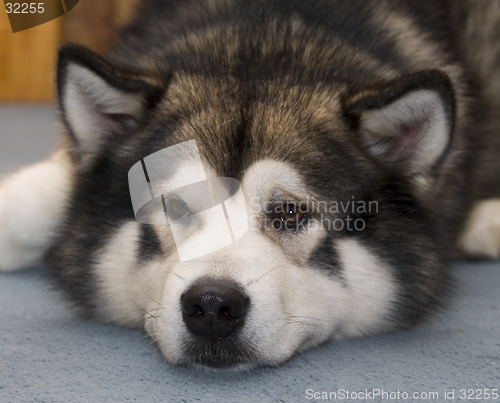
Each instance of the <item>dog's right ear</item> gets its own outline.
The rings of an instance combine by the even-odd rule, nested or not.
[[[102,144],[111,136],[124,135],[136,129],[142,124],[153,107],[161,98],[164,91],[162,84],[133,71],[123,71],[113,66],[102,58],[89,50],[78,45],[70,44],[60,48],[57,69],[57,87],[60,106],[65,124],[72,139],[77,158],[84,161],[97,152]]]

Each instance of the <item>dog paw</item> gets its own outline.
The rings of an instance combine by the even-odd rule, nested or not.
[[[15,208],[15,202],[8,193],[11,187],[11,183],[0,182],[0,272],[14,271],[23,269],[29,267],[30,264],[34,264],[39,256],[37,249],[29,245],[25,245],[17,234],[24,229],[21,227],[12,227],[13,223],[15,225],[17,220],[15,220],[17,212]]]
[[[500,199],[493,199],[479,202],[473,208],[466,223],[465,228],[459,240],[458,246],[464,255],[473,258],[500,258]]]
[[[0,182],[0,271],[10,271],[28,268],[39,263],[52,243],[63,215],[66,195],[69,188],[69,179],[68,170],[62,158],[55,154],[51,159],[25,168]]]

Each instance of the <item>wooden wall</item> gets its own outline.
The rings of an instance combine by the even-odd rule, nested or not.
[[[63,17],[62,36],[63,40],[80,43],[101,54],[105,54],[114,38],[114,30],[127,22],[132,15],[137,3],[141,0],[80,0],[79,4],[70,12]]]
[[[17,102],[51,102],[54,98],[54,72],[57,50],[61,43],[70,41],[80,43],[101,54],[105,54],[113,40],[113,33],[115,28],[127,22],[133,13],[135,7],[140,0],[80,0],[77,6],[64,16],[39,26],[13,34],[11,30],[4,3],[0,0],[0,101]]]
[[[61,18],[57,19],[36,27],[16,33],[12,33],[10,25],[3,0],[0,4],[0,100],[19,101],[47,101],[53,98],[53,78],[54,64],[61,33]]]

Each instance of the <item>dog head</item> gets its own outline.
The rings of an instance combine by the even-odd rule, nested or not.
[[[75,181],[62,234],[50,256],[60,283],[82,313],[127,326],[144,326],[170,364],[224,368],[243,368],[281,364],[303,350],[329,340],[364,336],[413,325],[439,302],[446,277],[443,271],[443,252],[448,246],[431,203],[448,160],[454,121],[453,89],[445,73],[433,70],[362,84],[298,82],[288,78],[208,75],[144,68],[118,68],[83,48],[71,45],[61,48],[58,69],[58,86],[61,111],[68,134],[67,148],[73,157]],[[196,214],[209,192],[165,192],[153,212],[160,220],[143,224],[136,220],[130,194],[128,173],[136,163],[142,168],[150,154],[195,140],[196,154],[185,153],[165,175],[166,188],[173,189],[212,178],[233,178],[242,193],[244,231],[222,246],[183,260],[179,249],[210,225],[210,218]],[[170,220],[190,219],[181,238],[175,239]],[[221,208],[214,225],[225,225],[229,213]],[[222,232],[200,240],[211,245],[223,237]],[[222,185],[221,201],[235,193]],[[154,182],[145,175],[144,190]]]

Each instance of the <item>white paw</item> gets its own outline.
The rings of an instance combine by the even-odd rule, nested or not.
[[[492,199],[479,202],[474,207],[470,214],[463,232],[459,240],[459,247],[466,256],[480,258],[500,258],[500,199]]]
[[[30,228],[26,225],[31,215],[24,213],[25,201],[21,200],[26,190],[22,190],[24,180],[19,181],[18,178],[23,175],[23,171],[13,176],[0,183],[0,271],[11,271],[23,269],[35,264],[40,260],[40,251],[45,246],[40,244],[39,239],[36,235],[30,232]]]
[[[0,271],[10,271],[28,268],[40,262],[45,253],[50,246],[59,226],[60,221],[63,215],[66,196],[69,188],[69,182],[68,167],[63,162],[61,158],[56,155],[51,159],[23,169],[11,176],[0,182]]]

